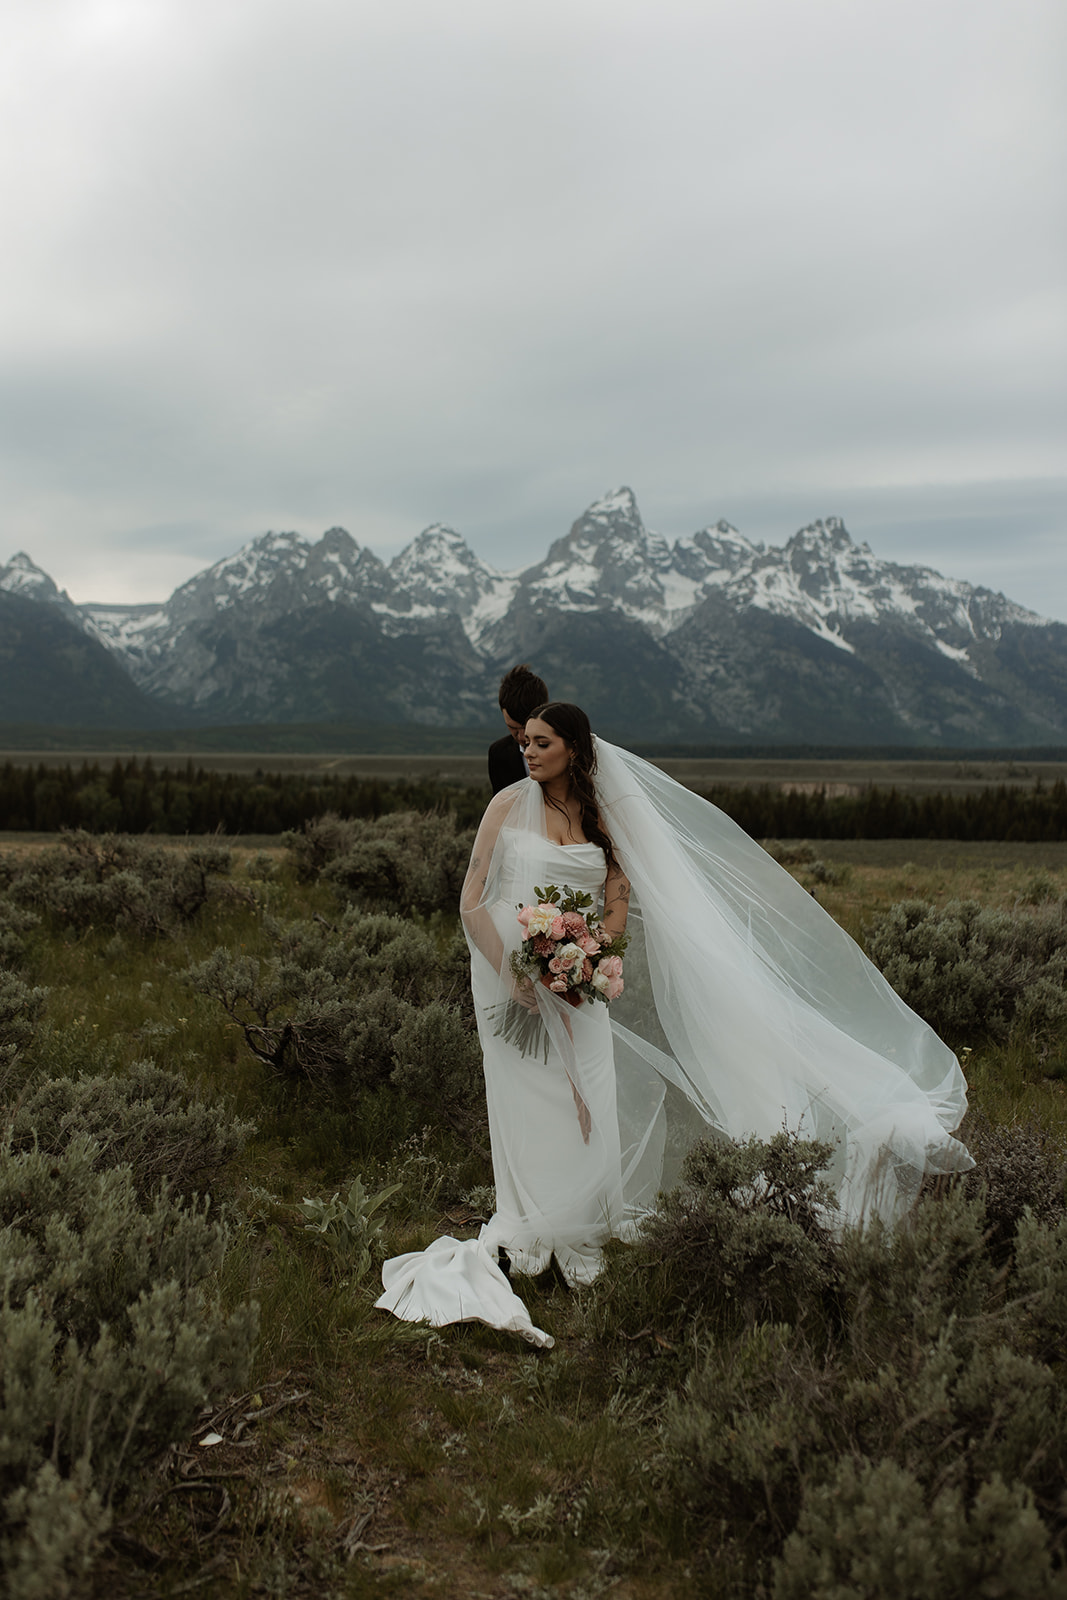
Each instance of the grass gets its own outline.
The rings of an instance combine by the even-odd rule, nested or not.
[[[546,1281],[517,1284],[535,1322],[556,1335],[554,1351],[533,1355],[511,1337],[471,1323],[434,1331],[398,1323],[373,1309],[374,1281],[349,1282],[294,1208],[302,1195],[328,1195],[360,1171],[369,1189],[400,1181],[403,1191],[388,1208],[388,1253],[424,1246],[439,1231],[463,1232],[461,1196],[492,1179],[486,1165],[438,1128],[413,1126],[388,1090],[357,1105],[273,1082],[214,1003],[191,992],[179,974],[220,944],[265,956],[272,946],[264,917],[332,916],[337,907],[325,887],[297,883],[280,848],[237,847],[233,883],[248,893],[223,895],[175,937],[144,945],[101,928],[74,937],[46,927],[32,936],[28,976],[50,986],[46,1032],[36,1049],[50,1072],[119,1070],[146,1056],[257,1122],[258,1131],[228,1176],[224,1200],[241,1220],[220,1281],[227,1301],[259,1300],[262,1332],[249,1396],[219,1396],[190,1439],[178,1441],[97,1570],[96,1592],[113,1598],[201,1591],[227,1599],[264,1594],[318,1597],[469,1595],[674,1600],[685,1595],[747,1595],[725,1555],[718,1565],[701,1556],[677,1498],[663,1492],[656,1396],[676,1386],[690,1355],[651,1328],[622,1345],[600,1339],[593,1291],[566,1292]],[[867,842],[815,846],[824,868],[802,863],[794,873],[853,934],[896,900],[971,898],[1007,908],[1067,890],[1067,847]],[[1033,1049],[972,1041],[965,1058],[975,1110],[993,1124],[1035,1123],[1067,1139],[1067,1083],[1046,1077]],[[223,1442],[208,1449],[197,1444],[213,1423]]]

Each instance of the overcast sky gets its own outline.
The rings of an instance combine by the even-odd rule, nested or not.
[[[837,514],[884,559],[924,562],[1067,620],[1064,184],[1067,14],[1060,0],[231,0],[5,0],[0,17],[0,512],[0,562],[23,548],[78,600],[152,600],[269,527],[317,536],[338,522],[387,560],[431,521],[456,527],[482,558],[506,570],[532,563],[600,493],[629,483],[650,527],[673,539],[725,516],[750,537],[780,543],[813,517]]]

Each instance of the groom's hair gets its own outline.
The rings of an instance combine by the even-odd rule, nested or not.
[[[535,708],[547,702],[549,697],[547,687],[542,679],[526,664],[519,664],[510,669],[501,681],[498,698],[501,710],[515,721],[525,723]]]

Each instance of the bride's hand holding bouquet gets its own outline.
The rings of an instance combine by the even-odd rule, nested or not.
[[[536,903],[519,906],[517,920],[527,933],[518,950],[509,959],[513,975],[537,982],[575,1006],[584,1000],[610,1002],[623,992],[622,958],[628,943],[628,934],[610,935],[599,917],[589,915],[593,904],[591,896],[564,885],[562,891],[552,884],[545,888],[535,887]]]
[[[564,885],[562,890],[551,884],[545,888],[534,887],[535,902],[518,906],[517,920],[526,933],[519,947],[511,953],[509,965],[515,982],[514,999],[507,1004],[495,1030],[524,1055],[539,1052],[547,1059],[548,1039],[536,1007],[535,987],[540,985],[574,1008],[586,1001],[609,1003],[624,991],[623,958],[630,937],[624,932],[611,936],[599,916],[592,915],[593,897]]]

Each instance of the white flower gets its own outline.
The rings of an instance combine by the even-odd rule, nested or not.
[[[524,922],[528,936],[549,935],[559,914],[555,907],[547,904],[533,908],[524,908],[519,920]]]

